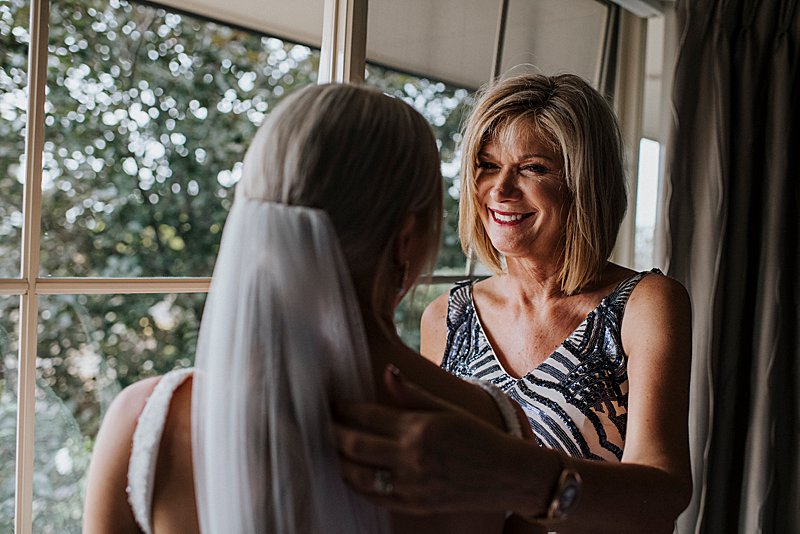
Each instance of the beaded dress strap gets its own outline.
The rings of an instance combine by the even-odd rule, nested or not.
[[[448,299],[447,320],[447,325],[449,330],[456,328],[462,317],[469,307],[471,307],[471,293],[474,280],[463,280],[455,283],[454,287],[450,290]]]
[[[653,274],[663,275],[663,272],[657,268],[650,269],[652,270],[638,272],[629,278],[623,281],[616,287],[614,291],[605,298],[606,303],[620,314],[620,318],[629,299],[631,294],[640,281],[648,275]]]

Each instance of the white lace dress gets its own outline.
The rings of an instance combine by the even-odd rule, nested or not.
[[[128,483],[127,490],[128,498],[134,517],[144,534],[152,534],[152,507],[153,487],[159,447],[172,397],[175,391],[192,373],[194,369],[178,369],[164,375],[151,393],[139,418],[134,432],[128,472]]]

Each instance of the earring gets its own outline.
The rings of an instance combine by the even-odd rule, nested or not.
[[[401,268],[401,274],[400,283],[397,289],[397,293],[401,294],[405,292],[407,288],[406,287],[408,281],[409,269],[409,262],[407,259],[403,264]]]

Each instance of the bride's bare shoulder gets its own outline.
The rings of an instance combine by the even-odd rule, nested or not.
[[[139,532],[129,505],[126,492],[128,467],[130,459],[132,438],[140,415],[148,399],[161,378],[154,377],[137,382],[126,388],[114,399],[103,420],[94,448],[88,476],[84,515],[84,532]]]

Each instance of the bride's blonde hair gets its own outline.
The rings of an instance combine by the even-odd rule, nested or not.
[[[364,86],[330,84],[307,87],[288,97],[259,130],[244,161],[242,178],[236,193],[250,198],[323,209],[331,218],[360,298],[378,306],[397,289],[398,268],[392,261],[392,243],[408,213],[416,215],[415,250],[422,266],[432,268],[439,244],[442,215],[442,184],[437,146],[430,127],[421,115],[405,102]]]

